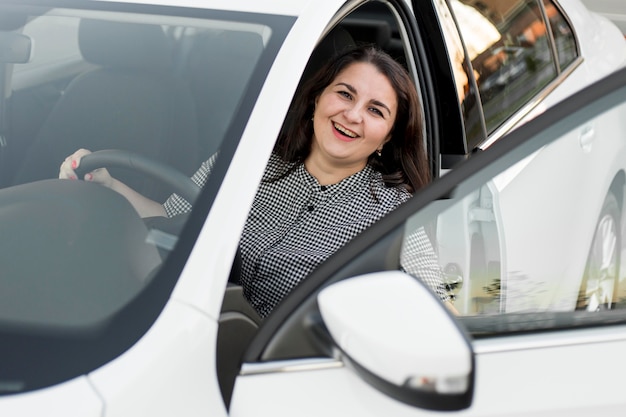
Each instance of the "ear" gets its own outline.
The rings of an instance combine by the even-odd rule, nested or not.
[[[313,107],[311,116],[311,120],[313,120],[315,113],[317,109],[317,105],[319,100],[319,96],[318,96],[314,99],[313,103]]]

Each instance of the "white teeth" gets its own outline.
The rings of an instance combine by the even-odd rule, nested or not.
[[[347,136],[352,137],[350,138],[355,138],[357,135],[353,132],[349,130],[348,130],[341,126],[335,123],[334,122],[334,127],[341,132]]]

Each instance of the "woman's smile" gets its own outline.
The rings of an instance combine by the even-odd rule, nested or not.
[[[334,122],[331,124],[333,125],[336,136],[341,140],[347,141],[351,141],[356,139],[360,136],[359,135],[353,131],[345,127],[338,123]]]

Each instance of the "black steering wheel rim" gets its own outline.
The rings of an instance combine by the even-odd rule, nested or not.
[[[190,178],[173,168],[162,163],[138,154],[127,151],[119,150],[100,150],[81,157],[80,166],[75,169],[78,178],[84,178],[84,175],[96,169],[103,168],[118,167],[130,169],[143,173],[171,187],[173,192],[177,194],[192,204],[200,193],[200,187],[193,182]]]

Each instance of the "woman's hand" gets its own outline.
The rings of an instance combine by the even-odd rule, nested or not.
[[[85,174],[84,180],[97,183],[116,191],[127,199],[135,209],[141,217],[167,216],[165,210],[161,204],[147,198],[137,192],[111,176],[106,168],[100,168]],[[71,179],[76,180],[77,176],[74,170],[79,167],[81,158],[91,153],[91,151],[84,149],[79,149],[64,160],[60,167],[59,176],[60,179]]]
[[[60,179],[69,179],[76,180],[77,176],[74,170],[80,165],[81,158],[91,153],[91,151],[84,149],[79,149],[64,160],[60,167],[59,176]],[[85,174],[83,180],[98,183],[112,189],[113,183],[113,179],[106,168],[100,168]]]

